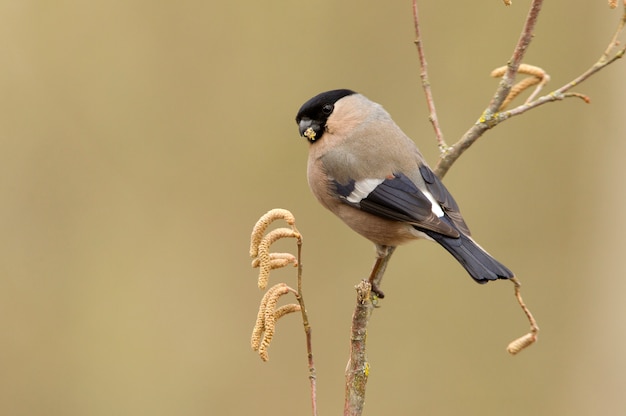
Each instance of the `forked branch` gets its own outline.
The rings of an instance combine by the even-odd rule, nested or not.
[[[620,45],[619,38],[623,33],[626,22],[626,1],[622,15],[613,35],[601,57],[587,70],[571,81],[544,96],[534,99],[508,111],[499,111],[510,95],[515,78],[518,72],[525,53],[532,39],[532,35],[543,0],[536,0],[532,3],[521,35],[502,79],[490,103],[476,122],[457,142],[441,154],[434,171],[441,178],[446,174],[454,162],[477,140],[488,130],[508,119],[549,102],[557,101],[572,97],[581,98],[586,102],[590,101],[587,96],[570,90],[619,59],[623,57],[626,50],[626,46],[622,46],[614,54],[613,51]]]

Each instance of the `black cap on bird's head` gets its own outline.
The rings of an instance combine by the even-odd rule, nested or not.
[[[326,122],[328,118],[333,111],[335,103],[341,98],[357,93],[348,89],[338,89],[321,93],[310,99],[302,105],[297,114],[296,121],[298,123],[300,135],[304,137],[311,143],[313,143],[321,138],[325,130]]]

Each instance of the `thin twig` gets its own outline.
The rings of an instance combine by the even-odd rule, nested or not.
[[[302,239],[298,239],[297,244],[297,258],[298,262],[297,291],[296,298],[300,306],[300,310],[302,315],[303,324],[306,340],[307,357],[310,383],[312,411],[313,416],[317,416],[316,382],[317,379],[312,350],[312,330],[309,322],[304,300],[302,289],[302,263],[301,259],[302,251]]]
[[[507,350],[511,355],[515,355],[536,342],[539,330],[537,323],[530,310],[523,301],[521,294],[521,285],[519,281],[515,276],[509,280],[514,284],[515,290],[515,296],[521,308],[525,314],[530,324],[530,332],[519,338],[513,341],[508,345]]]
[[[423,41],[421,35],[417,3],[417,0],[413,0],[412,4],[413,8],[414,27],[415,27],[416,38],[414,42],[417,48],[421,70],[420,75],[429,111],[429,119],[434,129],[439,149],[443,153],[447,151],[448,147],[445,141],[438,119],[429,79],[428,74],[428,67],[423,47]]]
[[[610,42],[603,54],[600,60],[608,60],[610,55],[613,48],[618,46],[619,44],[618,38],[624,28],[626,24],[626,0],[624,6],[622,17],[620,22],[615,32],[613,37]]]

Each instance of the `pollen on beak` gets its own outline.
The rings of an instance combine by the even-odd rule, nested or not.
[[[312,127],[309,127],[304,131],[303,136],[305,137],[309,140],[311,141],[315,141],[316,135],[316,133]]]

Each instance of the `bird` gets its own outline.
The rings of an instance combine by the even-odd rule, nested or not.
[[[350,89],[336,89],[321,93],[307,100],[300,108],[296,116],[300,136],[306,138],[309,144],[307,175],[309,187],[320,204],[338,217],[353,230],[372,242],[376,246],[377,260],[369,278],[374,294],[384,297],[375,276],[396,247],[415,240],[424,239],[436,242],[449,252],[465,269],[476,282],[482,284],[500,279],[510,279],[515,277],[511,271],[475,242],[454,198],[427,163],[416,145],[401,129],[381,105]]]

